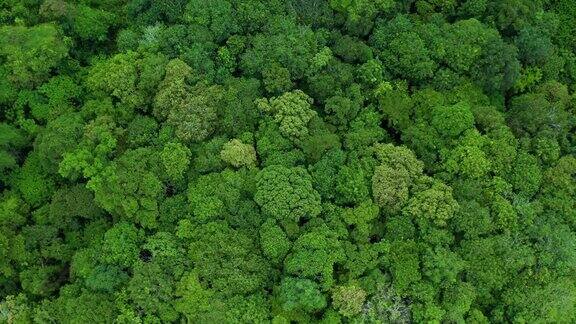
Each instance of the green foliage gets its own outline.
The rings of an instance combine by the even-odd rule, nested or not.
[[[158,215],[158,203],[157,199],[163,190],[163,186],[154,171],[153,166],[157,165],[152,150],[145,148],[140,148],[125,153],[115,161],[89,180],[87,187],[94,191],[96,201],[102,208],[118,217],[134,221],[148,228],[156,228],[156,219]]]
[[[78,36],[80,38],[84,40],[106,41],[108,37],[108,30],[114,23],[116,19],[115,15],[107,11],[96,9],[87,6],[81,5],[76,8],[73,20],[73,30]]]
[[[286,235],[282,229],[272,221],[269,220],[263,224],[260,230],[260,238],[263,252],[265,256],[266,256],[274,262],[278,263],[282,261],[290,249],[292,243],[287,239]]]
[[[210,300],[214,293],[211,291],[206,289],[202,286],[196,273],[186,273],[177,284],[175,292],[176,296],[178,297],[175,302],[175,309],[183,314],[188,320],[192,322],[202,317],[202,314],[210,312],[211,308]]]
[[[130,267],[135,263],[138,257],[139,249],[140,234],[134,225],[127,223],[118,223],[106,232],[102,244],[101,258],[103,262],[124,267]]]
[[[361,312],[366,297],[366,293],[360,288],[355,286],[340,286],[335,289],[332,295],[332,298],[334,307],[338,309],[339,313],[345,316],[349,317],[357,314]]]
[[[85,0],[0,0],[0,323],[576,323],[576,36],[576,5],[570,0],[165,0]]]
[[[410,188],[422,174],[423,168],[422,162],[418,161],[413,152],[406,148],[402,147],[395,147],[393,144],[375,145],[374,150],[377,157],[382,163],[374,169],[374,174],[372,178],[372,192],[376,203],[388,212],[394,213],[399,211],[408,200]]]
[[[168,175],[170,179],[177,180],[183,177],[183,173],[187,170],[190,162],[190,157],[191,153],[189,149],[183,145],[179,143],[167,143],[162,150],[160,157]]]
[[[432,120],[431,122],[433,127],[441,134],[448,137],[456,137],[466,130],[472,128],[474,123],[474,117],[469,106],[465,103],[459,103],[451,107],[439,107],[433,111]]]
[[[273,64],[268,68],[262,71],[263,82],[265,86],[266,91],[270,93],[281,93],[289,91],[292,87],[292,83],[290,77],[290,71],[287,69],[277,64]]]
[[[408,323],[411,321],[410,310],[409,306],[395,290],[393,286],[387,286],[383,284],[379,284],[375,292],[366,304],[366,309],[361,318],[365,321],[370,322],[376,321],[377,322],[385,322]]]
[[[423,221],[426,219],[431,221],[438,226],[446,226],[447,222],[454,214],[458,209],[458,205],[452,196],[452,192],[451,188],[442,183],[435,182],[430,189],[425,190],[418,193],[413,196],[404,210],[405,213],[413,217],[418,222]]]
[[[310,231],[299,236],[292,247],[292,251],[285,260],[284,267],[289,274],[318,280],[324,289],[331,287],[334,281],[333,274],[335,264],[344,261],[344,253],[341,242],[337,239],[337,234],[324,226],[321,226],[310,230]]]
[[[160,118],[166,118],[168,124],[175,128],[176,136],[183,141],[200,141],[205,139],[212,133],[216,119],[217,107],[218,103],[221,99],[222,91],[220,87],[199,83],[194,86],[190,86],[186,81],[192,78],[192,70],[187,64],[180,60],[176,59],[169,62],[166,68],[166,75],[155,98],[155,114]]]
[[[9,170],[13,169],[17,167],[17,158],[15,154],[19,148],[20,149],[24,146],[26,142],[25,138],[20,130],[10,125],[11,124],[1,123],[0,126],[0,172],[3,174],[8,174]]]
[[[84,127],[84,136],[76,149],[65,153],[59,166],[59,174],[65,177],[76,178],[82,175],[85,177],[92,177],[102,170],[107,163],[112,153],[116,149],[118,142],[118,137],[122,131],[118,128],[113,119],[108,116],[102,116],[94,120]]]
[[[330,0],[330,5],[333,9],[347,14],[350,20],[354,22],[359,21],[363,19],[370,19],[377,15],[377,14],[381,12],[385,12],[391,9],[395,6],[395,0],[379,0],[375,1],[357,0]]]
[[[220,42],[228,38],[229,36],[238,32],[238,25],[236,21],[232,4],[228,1],[222,0],[212,1],[208,3],[196,0],[188,2],[184,11],[183,16],[184,21],[191,24],[203,26],[209,29],[216,41]]]
[[[487,155],[485,149],[487,143],[487,139],[479,134],[475,131],[466,131],[460,140],[460,144],[451,150],[446,152],[444,159],[445,167],[448,172],[452,174],[458,173],[463,177],[478,179],[483,177],[491,170],[492,164]]]
[[[316,112],[311,109],[312,99],[302,91],[299,90],[286,93],[279,97],[275,97],[270,99],[260,99],[257,104],[259,109],[263,112],[272,115],[275,121],[279,126],[282,135],[296,143],[300,143],[304,137],[309,135],[308,124],[313,117],[316,116]]]
[[[173,321],[178,318],[178,314],[169,301],[174,298],[174,282],[172,278],[166,274],[158,264],[154,263],[146,263],[138,262],[134,268],[135,272],[127,286],[127,293],[134,306],[146,312],[147,316],[156,317],[158,321]]]
[[[257,248],[250,236],[231,228],[225,222],[213,222],[199,226],[190,236],[196,239],[189,246],[189,256],[195,270],[203,281],[208,282],[213,289],[226,296],[237,294],[245,294],[254,292],[265,287],[270,279],[270,265],[256,252]]]
[[[190,209],[197,222],[204,222],[217,219],[225,218],[231,225],[249,228],[253,230],[259,226],[262,221],[260,213],[256,208],[256,204],[252,199],[255,184],[254,181],[255,173],[247,170],[233,171],[229,168],[220,173],[214,173],[198,178],[197,181],[190,183],[188,193],[188,200],[190,203]]]
[[[30,88],[39,85],[49,77],[51,70],[55,68],[60,64],[62,60],[68,56],[69,45],[67,40],[60,35],[56,26],[52,24],[42,24],[33,27],[15,26],[4,26],[0,28],[0,55],[4,61],[3,66],[9,73],[8,78],[17,88]]]
[[[369,194],[369,190],[365,173],[362,167],[358,162],[349,166],[344,164],[340,169],[337,175],[331,175],[336,176],[335,181],[335,186],[331,189],[336,191],[337,196],[336,201],[341,204],[347,205],[360,203],[368,198]]]
[[[258,175],[257,182],[257,189],[255,193],[254,199],[262,209],[264,213],[274,218],[283,223],[293,222],[297,222],[302,218],[309,219],[317,216],[321,212],[320,196],[316,190],[312,187],[312,180],[308,172],[304,169],[300,167],[287,168],[283,166],[275,165],[264,168]]]
[[[37,207],[48,201],[50,197],[56,188],[55,181],[42,169],[40,156],[36,155],[29,155],[22,167],[15,176],[14,183],[15,188],[18,189],[25,201],[32,206]]]
[[[256,165],[256,151],[253,146],[249,144],[245,144],[241,141],[237,139],[234,139],[224,144],[222,151],[220,153],[222,160],[235,167],[238,168],[245,166],[248,167],[252,167]]]
[[[391,271],[394,285],[398,291],[405,293],[411,285],[421,280],[421,275],[419,262],[418,247],[414,241],[398,241],[391,245],[390,251]]]
[[[416,33],[410,32],[405,32],[392,39],[389,45],[389,49],[384,55],[385,61],[397,75],[419,81],[431,77],[436,67],[435,62],[430,59],[428,51],[424,42]]]
[[[183,11],[186,2],[181,0],[171,0],[158,3],[151,0],[132,0],[127,3],[125,10],[128,12],[128,17],[136,20],[137,23],[144,25],[151,24],[157,21],[165,21],[171,23],[176,22],[180,17]]]
[[[278,288],[278,300],[283,310],[290,312],[293,311],[316,312],[326,307],[327,303],[326,297],[321,292],[317,284],[310,280],[306,279],[301,279],[290,277],[285,277]]]
[[[267,28],[266,33],[259,33],[252,40],[253,48],[248,49],[241,55],[240,68],[249,75],[254,75],[262,72],[271,65],[279,64],[288,70],[293,81],[301,79],[307,74],[310,64],[317,53],[321,51],[321,42],[320,36],[315,34],[313,30],[307,26],[297,25],[294,18],[283,16],[279,13],[281,16],[274,15],[275,19],[266,22]],[[261,2],[259,1],[250,0],[254,2]],[[260,3],[266,6],[264,2]],[[259,12],[253,12],[252,15]]]
[[[42,163],[48,171],[55,173],[58,166],[66,156],[74,147],[75,142],[81,138],[83,124],[81,116],[77,114],[66,114],[49,122],[36,139],[34,143],[35,150],[42,159]]]

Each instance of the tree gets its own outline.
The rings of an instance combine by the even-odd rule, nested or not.
[[[163,0],[0,0],[0,302],[0,323],[420,323],[507,323],[576,322],[576,36],[576,4],[569,0]]]
[[[170,0],[165,2],[159,3],[149,0],[131,0],[126,7],[129,17],[136,19],[137,22],[142,25],[147,25],[152,24],[158,21],[164,21],[169,23],[177,21],[181,15],[186,3],[184,0]]]
[[[0,305],[0,309],[2,314],[2,320],[9,321],[15,323],[23,323],[31,321],[31,312],[26,295],[24,294],[20,294],[16,296],[12,295],[7,296],[4,301]]]
[[[51,121],[62,115],[74,112],[74,103],[82,99],[82,88],[71,78],[67,76],[55,76],[39,87],[36,91],[30,92],[25,91],[21,92],[17,100],[16,105],[20,111],[16,112],[19,116],[26,116],[25,110],[27,105],[33,118],[37,121]]]
[[[344,163],[345,159],[345,153],[340,149],[334,149],[324,154],[322,158],[314,164],[309,167],[309,172],[312,178],[313,186],[318,192],[324,201],[331,200],[336,197],[336,192],[333,190],[336,185],[336,177],[333,176],[337,174],[340,168]]]
[[[199,83],[192,87],[186,82],[192,78],[192,70],[187,64],[180,60],[176,59],[169,62],[166,68],[166,75],[155,98],[155,113],[158,118],[167,118],[167,122],[174,127],[177,137],[186,142],[194,141],[195,142],[206,139],[213,131],[216,120],[218,103],[221,99],[222,95],[222,89],[217,86],[210,86],[203,83]]]
[[[24,199],[30,206],[39,207],[48,201],[56,188],[56,183],[49,173],[44,170],[41,163],[42,161],[38,154],[31,154],[26,159],[23,165],[18,172],[13,174],[13,177],[10,182],[14,185],[12,186],[19,191]]]
[[[372,190],[375,202],[386,211],[393,212],[399,211],[404,204],[408,201],[409,195],[409,189],[410,175],[404,170],[396,171],[390,167],[381,165],[376,167],[372,180]]]
[[[372,59],[373,57],[372,49],[370,47],[360,40],[347,35],[345,35],[337,38],[333,47],[332,48],[333,53],[338,56],[342,58],[345,62],[352,63],[359,62],[364,63]]]
[[[142,233],[138,231],[134,225],[125,222],[117,224],[105,233],[100,258],[104,262],[110,264],[117,265],[121,267],[129,268],[138,260],[139,248]]]
[[[284,262],[284,268],[287,273],[295,276],[318,280],[323,289],[329,289],[334,283],[334,264],[343,262],[345,257],[341,242],[338,239],[337,234],[325,226],[319,226],[302,235],[295,241],[290,254],[286,258]]]
[[[452,192],[451,188],[440,182],[435,182],[431,188],[420,192],[410,199],[404,211],[407,214],[413,217],[418,222],[425,221],[425,219],[429,219],[438,226],[446,226],[448,220],[452,218],[454,214],[459,208],[458,204],[452,196]]]
[[[355,226],[354,238],[359,241],[368,241],[372,228],[372,222],[379,217],[379,207],[369,200],[366,201],[362,202],[357,206],[358,207],[345,209],[342,214],[343,219],[346,224]]]
[[[291,80],[290,74],[289,70],[283,67],[278,64],[273,64],[266,69],[262,71],[262,75],[265,88],[269,93],[276,94],[280,93],[287,92],[292,88],[293,84]]]
[[[108,31],[115,23],[117,19],[113,13],[104,10],[96,9],[84,5],[80,5],[73,9],[74,12],[73,17],[72,28],[78,37],[83,40],[94,41],[106,41],[108,36]]]
[[[359,67],[356,77],[360,84],[366,87],[373,87],[383,83],[384,79],[384,68],[382,62],[378,59],[370,59]]]
[[[485,153],[488,140],[486,137],[482,136],[475,130],[469,130],[464,133],[460,139],[458,146],[449,151],[447,150],[443,153],[444,167],[451,175],[458,174],[462,177],[466,177],[474,179],[478,179],[484,177],[492,168],[492,162]]]
[[[109,293],[114,291],[118,289],[122,286],[127,282],[129,278],[127,273],[123,271],[120,267],[112,265],[108,265],[104,266],[96,266],[85,280],[85,286],[94,291]]]
[[[160,154],[160,157],[167,173],[169,178],[172,180],[178,180],[182,178],[184,173],[187,169],[189,165],[191,153],[189,149],[185,146],[179,143],[167,143]]]
[[[521,95],[514,98],[510,106],[510,111],[507,118],[511,128],[516,134],[521,136],[526,135],[534,136],[541,132],[549,130],[561,133],[565,132],[567,125],[568,118],[565,109],[568,98],[567,88],[563,85],[553,82],[543,85],[535,92]]]
[[[207,138],[213,132],[217,118],[216,114],[218,102],[222,96],[221,89],[216,86],[211,86],[199,85],[192,90],[194,96],[189,98],[189,102],[182,106],[175,106],[168,118],[168,123],[174,125],[178,137],[185,141],[199,141]]]
[[[409,323],[411,320],[411,308],[392,286],[387,286],[383,284],[379,284],[374,294],[367,300],[365,312],[363,312],[361,318],[366,321],[377,321],[403,323]]]
[[[363,110],[359,114],[350,124],[349,131],[344,136],[344,147],[350,150],[354,151],[371,146],[371,145],[388,139],[386,131],[380,127],[381,115],[371,107]]]
[[[140,148],[135,150],[127,151],[110,165],[106,166],[103,170],[88,181],[87,188],[94,191],[96,202],[104,209],[118,218],[134,221],[148,228],[153,228],[157,227],[158,205],[158,199],[163,190],[163,186],[157,176],[158,171],[153,169],[158,166],[156,157],[150,148]]]
[[[570,156],[566,156],[558,160],[555,165],[546,171],[543,176],[541,194],[540,200],[543,204],[547,211],[546,214],[553,215],[565,220],[569,224],[574,225],[576,200],[573,195],[576,189],[572,180],[576,172],[576,159]]]
[[[45,220],[51,224],[60,228],[76,227],[78,221],[93,219],[97,219],[102,216],[103,212],[95,203],[93,193],[82,184],[78,184],[70,187],[62,187],[53,194],[48,209],[47,216]]]
[[[212,222],[198,226],[191,235],[193,239],[189,247],[189,257],[200,279],[209,283],[212,288],[225,296],[230,296],[236,294],[246,294],[254,292],[267,286],[271,278],[270,266],[258,252],[254,241],[247,235],[231,228],[224,222]]]
[[[34,148],[41,158],[41,162],[47,171],[54,173],[58,170],[58,166],[65,157],[67,152],[72,151],[76,142],[81,139],[83,127],[83,121],[80,115],[76,113],[71,113],[59,117],[49,122],[43,130],[39,133],[34,142]]]
[[[521,246],[514,242],[508,237],[504,235],[497,235],[489,237],[470,240],[463,242],[460,253],[467,262],[466,277],[471,284],[476,288],[477,296],[477,302],[481,303],[486,300],[491,300],[495,294],[499,293],[507,283],[515,277],[523,267],[528,266],[533,262],[532,252],[525,246]]]
[[[515,41],[519,51],[519,58],[524,62],[530,65],[544,65],[554,53],[554,46],[550,38],[545,31],[529,26],[521,30]]]
[[[254,133],[258,126],[260,113],[255,103],[256,99],[262,97],[262,92],[259,80],[252,78],[226,78],[225,83],[226,91],[224,95],[218,111],[220,131],[232,138],[236,137],[242,139],[243,134],[247,132]],[[235,109],[230,109],[230,107],[235,107]]]
[[[386,24],[379,24],[375,29],[371,37],[371,45],[380,52],[380,57],[393,73],[414,82],[419,82],[430,78],[433,74],[437,67],[436,62],[431,58],[431,54],[424,40],[415,32],[411,22],[406,16],[398,16]]]
[[[291,140],[297,144],[301,143],[302,139],[309,134],[308,124],[313,117],[316,116],[316,112],[310,107],[314,100],[298,89],[297,91],[286,93],[279,97],[275,97],[270,99],[262,99],[257,102],[257,106],[261,111],[272,115],[275,122],[279,125],[282,135]]]
[[[112,298],[108,295],[100,293],[94,293],[81,288],[77,285],[68,285],[63,288],[59,297],[53,301],[41,304],[35,313],[34,320],[38,321],[49,320],[66,322],[75,321],[82,321],[95,322],[99,321],[103,318],[115,318],[117,311]],[[48,318],[44,317],[48,314]]]
[[[167,275],[157,263],[151,262],[137,262],[134,268],[134,274],[127,286],[127,292],[129,297],[132,301],[134,306],[143,310],[147,317],[156,317],[162,321],[175,321],[179,316],[172,305],[171,301],[174,295],[174,279]]]
[[[365,173],[360,163],[355,163],[351,165],[343,165],[342,167],[336,176],[336,185],[334,189],[336,190],[336,202],[345,205],[352,205],[366,200],[369,196],[369,189]]]
[[[256,151],[252,145],[243,143],[240,139],[234,139],[224,144],[222,151],[220,153],[221,159],[234,167],[239,168],[244,166],[249,167],[255,166],[257,162]]]
[[[133,114],[134,109],[141,109],[145,111],[150,103],[151,95],[160,82],[164,74],[164,69],[166,65],[166,60],[164,56],[160,54],[140,54],[135,52],[129,51],[130,52],[118,54],[108,59],[99,61],[90,68],[86,81],[86,86],[98,96],[103,97],[110,95],[120,101],[120,108],[126,110],[129,115]]]
[[[186,273],[177,284],[176,287],[175,293],[178,298],[174,301],[175,309],[181,313],[190,321],[194,321],[202,317],[203,314],[208,313],[217,306],[210,302],[213,298],[214,292],[203,287],[196,273]]]
[[[118,144],[118,137],[122,134],[122,130],[119,128],[111,117],[105,115],[92,120],[89,124],[84,127],[84,132],[82,138],[75,149],[71,149],[64,153],[58,169],[59,174],[64,177],[75,179],[81,176],[86,177],[92,177],[99,173],[109,162]]]
[[[257,177],[257,189],[254,196],[254,200],[262,209],[263,213],[276,219],[284,225],[291,223],[296,223],[302,219],[310,219],[317,216],[321,211],[320,196],[316,190],[312,187],[312,179],[307,171],[300,167],[294,167],[290,168],[277,165],[273,165],[265,168],[260,171]]]
[[[281,263],[284,259],[291,247],[291,243],[288,239],[284,231],[273,221],[272,222],[270,219],[261,225],[260,232],[261,247],[265,256],[271,260],[276,263]]]
[[[347,317],[350,317],[357,314],[361,312],[366,297],[366,293],[360,288],[356,286],[350,285],[352,286],[341,286],[336,288],[332,294],[332,302],[334,307],[338,309],[339,313]]]
[[[295,19],[278,14],[275,19],[263,24],[267,25],[266,32],[257,34],[252,40],[253,47],[249,49],[241,55],[240,67],[245,74],[252,76],[261,74],[265,69],[277,64],[287,69],[293,81],[302,79],[307,74],[309,66],[316,54],[321,51],[320,41],[318,37],[311,28],[297,25]],[[257,1],[243,3],[244,10],[254,10],[248,6]],[[248,13],[248,15],[253,15],[260,12],[259,11]]]
[[[33,27],[15,26],[3,26],[0,30],[0,54],[6,62],[3,66],[9,71],[8,79],[18,88],[31,88],[40,84],[48,78],[52,69],[57,68],[62,61],[67,57],[70,45],[67,40],[60,35],[56,26],[52,24],[41,24]]]
[[[409,286],[421,280],[422,276],[420,270],[419,250],[417,244],[411,240],[406,240],[404,241],[397,241],[393,242],[390,248],[389,263],[390,261],[390,270],[392,274],[394,288],[395,287],[400,294],[405,293],[409,290]]]
[[[8,175],[10,171],[18,166],[18,162],[16,152],[24,146],[26,142],[24,135],[20,130],[6,123],[0,123],[0,172],[4,175]],[[0,177],[0,181],[6,181],[5,176]]]
[[[226,219],[231,226],[240,227],[244,229],[249,229],[253,231],[261,225],[263,218],[258,210],[253,198],[255,187],[256,170],[244,170],[234,171],[229,168],[220,173],[212,173],[201,177],[189,184],[188,193],[188,199],[190,203],[190,210],[196,222],[204,223],[218,219]]]
[[[235,16],[235,11],[230,1],[220,0],[214,1],[207,4],[196,0],[187,3],[183,15],[184,20],[188,23],[195,24],[206,27],[211,31],[216,42],[221,42],[237,32],[239,28]]]
[[[455,137],[461,134],[466,130],[472,128],[474,125],[474,117],[468,103],[461,102],[450,107],[446,106],[437,107],[433,112],[431,123],[441,135],[449,137]]]
[[[286,277],[281,283],[277,290],[278,300],[283,310],[290,312],[291,311],[300,310],[311,313],[323,309],[328,305],[325,297],[321,292],[318,285],[312,281],[307,279],[302,279],[290,277]]]
[[[515,47],[505,43],[497,31],[486,26],[475,19],[469,19],[459,21],[451,25],[447,25],[445,31],[446,49],[442,58],[445,63],[458,73],[470,75],[474,81],[488,92],[498,92],[508,90],[513,84],[519,73],[519,63],[517,59],[517,51]],[[496,61],[494,53],[500,53]]]
[[[521,194],[530,197],[538,191],[542,177],[541,169],[538,162],[534,156],[525,152],[521,152],[517,157],[515,165],[516,165],[511,181],[517,191]]]
[[[504,298],[509,306],[507,314],[515,320],[522,320],[526,321],[543,320],[552,321],[569,319],[572,320],[574,316],[571,310],[575,302],[574,289],[574,282],[568,278],[560,278],[551,282],[540,285],[535,285],[526,283],[527,287],[517,292],[511,291],[507,292]],[[527,279],[521,278],[525,281]]]
[[[347,28],[352,30],[353,32],[362,33],[367,33],[372,25],[371,23],[378,14],[382,13],[386,13],[392,10],[396,4],[394,0],[380,0],[376,1],[356,0],[349,1],[343,0],[331,0],[329,2],[331,7],[335,10],[343,13],[348,17]]]
[[[130,148],[134,149],[143,146],[150,146],[156,143],[159,136],[158,131],[159,126],[157,121],[153,118],[147,116],[143,116],[137,115],[128,125],[126,131],[127,139],[127,143]]]
[[[396,147],[391,144],[379,144],[374,146],[374,152],[382,164],[375,167],[372,179],[372,191],[375,202],[387,212],[392,213],[398,212],[408,200],[409,196],[410,188],[422,174],[423,170],[423,163],[417,160],[413,152],[406,148],[402,147]]]
[[[339,127],[339,128],[346,129],[348,125],[357,115],[361,108],[360,103],[343,96],[334,96],[327,99],[324,107],[324,111],[328,114],[327,118],[329,119],[331,123]]]
[[[497,27],[504,32],[511,30],[518,30],[531,23],[535,13],[542,9],[543,1],[510,0],[506,0],[498,3],[490,3],[486,5],[486,9],[492,21],[494,21]]]
[[[446,320],[457,321],[463,321],[465,316],[469,311],[473,302],[474,304],[475,294],[474,287],[468,283],[459,283],[454,285],[453,285],[446,289],[444,300],[446,307],[447,311],[444,317]]]
[[[213,172],[218,172],[224,169],[226,166],[220,155],[223,146],[227,141],[229,139],[222,137],[214,137],[214,138],[198,145],[191,146],[192,156],[192,168],[202,174]],[[169,136],[173,136],[173,130],[170,126],[165,129],[170,131],[166,134]]]

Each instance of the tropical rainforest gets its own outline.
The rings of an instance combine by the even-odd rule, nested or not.
[[[576,2],[569,0],[0,0],[0,323],[344,323],[576,323]]]

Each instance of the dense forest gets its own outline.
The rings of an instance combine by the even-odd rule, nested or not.
[[[569,0],[0,0],[0,323],[511,323],[576,323],[576,2]]]

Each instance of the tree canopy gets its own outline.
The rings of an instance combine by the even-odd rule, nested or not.
[[[0,0],[0,323],[495,323],[576,323],[576,4],[570,0],[77,0]]]

